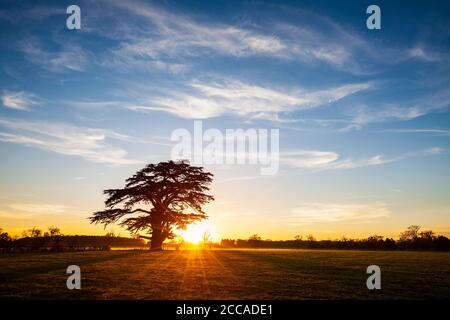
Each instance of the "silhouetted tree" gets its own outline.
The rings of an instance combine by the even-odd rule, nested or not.
[[[207,218],[207,214],[202,210],[202,205],[215,199],[207,193],[209,189],[208,185],[212,182],[212,173],[204,172],[202,167],[191,166],[187,161],[169,161],[148,165],[126,181],[125,187],[121,189],[110,189],[103,191],[108,197],[105,202],[106,210],[96,212],[90,217],[91,223],[101,223],[105,225],[117,222],[133,233],[144,231],[151,235],[151,249],[156,250],[162,249],[162,244],[165,239],[170,239],[174,237],[173,228],[185,229],[188,224]],[[141,207],[142,205],[150,207],[145,209]]]
[[[46,232],[51,241],[51,247],[53,251],[58,251],[62,250],[61,244],[62,238],[63,240],[63,235],[58,227],[54,226],[52,226],[48,228],[48,232]]]
[[[52,226],[48,228],[49,235],[52,237],[60,236],[62,235],[60,229],[58,227]]]
[[[383,236],[373,235],[374,236],[370,236],[366,239],[367,245],[367,247],[370,249],[374,249],[383,248],[384,246],[384,238]]]
[[[3,232],[2,228],[0,228],[0,249],[9,247],[12,241],[12,240],[8,233],[7,232]]]
[[[425,230],[427,231],[422,231],[419,233],[419,237],[422,239],[433,240],[435,238],[435,234],[434,232],[430,230]]]
[[[436,250],[445,251],[449,251],[450,249],[450,239],[444,236],[439,236],[435,238],[434,243],[434,249]]]
[[[257,248],[261,242],[262,238],[259,235],[255,234],[251,236],[250,236],[248,240],[249,245],[254,248]]]
[[[223,247],[234,247],[236,245],[236,241],[233,239],[221,239],[221,241],[220,245]]]
[[[296,247],[299,248],[300,248],[300,245],[302,241],[303,237],[302,235],[295,235],[294,238],[295,244],[296,242]]]
[[[400,235],[400,241],[411,241],[419,237],[419,234],[420,226],[416,225],[412,225],[408,227],[406,231],[402,232]]]
[[[390,238],[386,238],[384,242],[384,247],[387,249],[396,249],[397,247],[397,245],[394,239]]]
[[[255,234],[251,236],[250,235],[249,240],[257,241],[260,241],[261,239],[261,237],[257,234]]]
[[[41,230],[36,227],[34,227],[31,229],[22,232],[23,237],[28,237],[37,238],[41,236],[42,234],[42,230]]]

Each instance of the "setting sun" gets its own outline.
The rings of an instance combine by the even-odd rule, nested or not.
[[[213,227],[209,222],[205,221],[188,226],[186,230],[183,230],[179,233],[183,240],[194,244],[198,244],[203,241],[204,237],[208,237],[210,241],[211,240],[215,238],[214,228]]]

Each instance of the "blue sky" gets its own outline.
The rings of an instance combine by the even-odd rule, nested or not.
[[[103,228],[89,225],[86,219],[90,213],[102,208],[102,189],[122,186],[123,180],[145,163],[165,160],[170,157],[172,130],[179,128],[192,129],[194,119],[203,119],[205,128],[280,128],[281,168],[277,175],[269,177],[258,176],[258,169],[245,166],[210,166],[217,178],[213,187],[217,201],[209,207],[211,225],[218,236],[245,237],[256,232],[267,238],[287,238],[299,233],[312,233],[319,237],[364,236],[375,233],[393,236],[410,224],[418,224],[448,235],[450,231],[449,169],[450,107],[450,4],[443,1],[378,1],[382,17],[382,30],[367,30],[366,23],[368,1],[290,1],[285,3],[250,1],[144,1],[80,1],[82,30],[67,30],[66,23],[68,1],[2,1],[0,12],[1,47],[0,78],[0,148],[1,152],[0,227],[16,232],[33,227],[57,224],[66,232],[101,233]]]

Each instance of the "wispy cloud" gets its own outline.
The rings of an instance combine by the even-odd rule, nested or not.
[[[25,145],[55,152],[61,154],[81,157],[91,162],[120,165],[121,164],[136,164],[142,162],[126,158],[127,152],[121,148],[110,145],[105,140],[110,139],[125,141],[133,141],[133,138],[113,131],[104,129],[88,128],[79,127],[62,123],[37,122],[33,122],[21,120],[0,119],[0,127],[7,128],[11,132],[0,132],[0,141]]]
[[[298,150],[294,151],[290,151],[281,153],[280,157],[280,161],[285,164],[292,167],[303,168],[318,168],[327,167],[334,163],[339,159],[339,155],[335,152],[328,151],[308,150]]]
[[[156,61],[169,61],[174,58],[202,56],[212,53],[240,57],[259,55],[282,56],[288,48],[283,41],[272,35],[265,35],[259,32],[235,26],[216,23],[202,23],[183,15],[175,14],[148,4],[136,1],[132,2],[113,1],[109,3],[120,9],[123,9],[136,16],[145,19],[139,23],[145,22],[151,31],[133,35],[125,34],[124,40],[114,52],[117,59],[129,62],[148,61],[152,63]]]
[[[287,23],[280,19],[260,19],[258,24],[249,17],[247,23],[218,21],[192,12],[181,13],[176,10],[170,10],[167,6],[151,4],[143,1],[125,1],[113,0],[103,2],[108,5],[98,13],[99,7],[94,5],[89,8],[91,15],[85,17],[86,21],[83,31],[114,40],[105,51],[95,55],[99,58],[92,62],[92,55],[74,42],[67,46],[59,44],[59,51],[45,51],[34,39],[28,39],[20,46],[28,60],[49,70],[61,72],[67,70],[83,71],[89,63],[116,68],[137,70],[156,69],[178,74],[187,71],[198,61],[204,57],[230,57],[234,58],[265,57],[301,63],[307,65],[324,64],[353,73],[379,73],[382,66],[402,62],[409,59],[418,59],[430,62],[442,62],[442,54],[428,49],[422,44],[407,48],[394,48],[366,39],[358,30],[354,30],[316,12],[293,8],[287,9],[282,6],[271,5],[270,9],[290,18],[295,18],[295,23]],[[35,7],[33,11],[50,15],[60,12],[60,8]],[[265,4],[252,4],[256,9],[267,8]],[[105,24],[105,16],[109,22]]]
[[[382,155],[377,155],[367,158],[360,159],[342,158],[338,153],[330,151],[306,150],[299,150],[283,152],[280,155],[280,162],[288,166],[296,168],[304,168],[324,170],[335,169],[351,169],[364,167],[381,165],[395,162],[410,158],[431,156],[441,154],[445,151],[443,148],[435,147],[432,148],[410,152],[392,157],[386,157]]]
[[[292,214],[287,217],[288,223],[291,225],[301,225],[326,222],[330,223],[356,221],[365,222],[387,217],[390,215],[390,211],[384,203],[378,202],[373,203],[353,204],[329,203],[307,203],[292,210]]]
[[[188,61],[194,58],[214,55],[241,58],[262,56],[307,64],[324,63],[333,67],[355,73],[364,73],[377,71],[371,65],[375,63],[389,64],[405,60],[398,58],[411,55],[402,54],[405,50],[382,47],[366,40],[354,30],[348,30],[330,19],[313,12],[295,9],[288,12],[280,7],[272,6],[271,10],[277,10],[286,14],[295,14],[297,23],[294,25],[279,21],[272,21],[260,26],[254,23],[240,24],[228,24],[209,20],[204,17],[192,18],[186,14],[175,13],[157,6],[138,1],[107,1],[113,8],[126,11],[137,19],[128,19],[129,23],[124,25],[123,20],[118,24],[120,29],[111,32],[120,43],[113,51],[113,55],[104,62],[110,65],[149,67],[168,70],[175,73],[188,69]],[[133,28],[133,33],[129,32]]]
[[[9,208],[15,211],[22,213],[31,214],[35,215],[36,214],[58,214],[66,212],[70,208],[66,206],[58,204],[48,204],[28,203],[15,203],[7,205]]]
[[[65,44],[61,45],[59,49],[54,51],[50,51],[42,48],[36,39],[28,39],[20,44],[20,49],[24,54],[26,59],[34,64],[39,66],[42,68],[52,72],[83,71],[86,69],[88,64],[92,62],[92,58],[89,58],[89,53],[76,44],[71,43],[70,45]]]
[[[444,55],[443,53],[437,51],[433,51],[423,45],[418,45],[408,50],[407,51],[407,56],[411,57],[411,58],[423,60],[429,62],[439,62],[444,60],[448,60],[448,55]]]
[[[23,91],[10,91],[4,90],[1,96],[1,100],[4,107],[19,110],[25,111],[23,110],[29,110],[33,106],[39,104],[39,99],[33,94]]]
[[[280,112],[310,109],[342,99],[357,92],[371,88],[371,84],[367,83],[348,84],[333,88],[310,91],[297,88],[289,91],[248,84],[234,80],[226,80],[206,83],[196,80],[191,82],[187,88],[167,91],[165,96],[151,97],[146,104],[137,104],[126,107],[136,111],[163,111],[187,118],[209,118],[229,114],[250,117],[257,119],[265,118],[272,119]]]
[[[383,130],[383,132],[405,133],[430,134],[446,136],[450,136],[450,130],[444,129],[385,129],[387,130]]]
[[[437,155],[444,153],[445,149],[438,147],[434,147],[426,149],[410,152],[405,153],[397,156],[391,157],[386,157],[382,155],[376,155],[367,159],[356,159],[358,160],[347,159],[330,164],[332,168],[339,169],[350,169],[370,166],[374,166],[392,163],[411,158],[425,157]]]
[[[431,95],[423,96],[411,101],[395,103],[384,103],[375,107],[367,105],[361,105],[353,107],[349,113],[352,118],[350,124],[340,129],[340,131],[348,131],[356,129],[360,129],[366,125],[373,123],[381,123],[391,121],[406,121],[418,118],[434,112],[440,112],[446,110],[450,107],[450,90],[441,90]]]
[[[17,220],[26,219],[34,219],[38,217],[47,217],[52,215],[69,214],[72,208],[68,206],[60,204],[48,203],[12,203],[8,204],[6,210],[0,210],[0,218],[7,219]]]

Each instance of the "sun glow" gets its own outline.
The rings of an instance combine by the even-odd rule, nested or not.
[[[198,244],[204,241],[204,239],[213,240],[215,239],[215,235],[213,226],[207,221],[198,223],[187,226],[189,227],[185,230],[180,231],[180,235],[184,241],[195,244]]]

